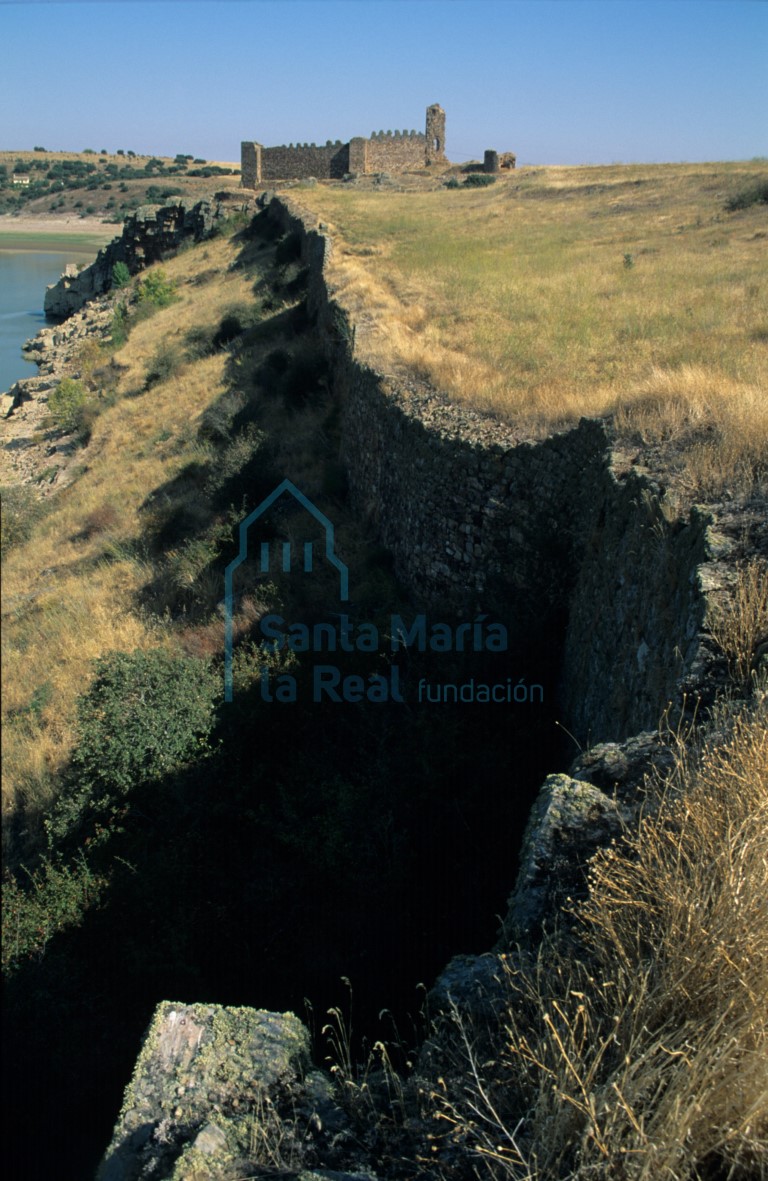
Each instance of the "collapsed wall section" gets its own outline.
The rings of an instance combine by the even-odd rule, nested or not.
[[[592,420],[541,441],[520,442],[512,432],[421,387],[383,377],[364,363],[355,344],[356,327],[334,296],[327,269],[333,247],[316,220],[286,199],[264,194],[270,220],[300,236],[303,260],[309,269],[309,308],[324,343],[342,408],[341,446],[353,503],[392,552],[399,577],[424,605],[449,604],[459,609],[502,611],[519,632],[551,646],[554,627],[563,646],[561,689],[563,721],[582,743],[616,740],[657,725],[668,703],[697,684],[705,606],[699,572],[708,555],[708,516],[694,509],[688,519],[668,520],[659,490],[643,476],[615,472],[603,424]]]

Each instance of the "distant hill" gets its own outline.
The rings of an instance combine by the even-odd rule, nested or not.
[[[165,158],[125,151],[110,153],[90,151],[76,152],[53,152],[37,149],[0,152],[0,213],[20,212],[35,214],[77,214],[102,217],[118,223],[142,204],[161,202],[175,195],[197,198],[209,191],[212,177],[225,189],[239,187],[239,165],[211,161],[185,154]]]

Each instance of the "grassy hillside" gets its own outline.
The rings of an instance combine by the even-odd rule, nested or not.
[[[585,415],[615,414],[623,437],[632,445],[684,444],[684,457],[676,459],[677,472],[697,495],[716,494],[729,482],[750,488],[768,453],[768,290],[764,270],[768,223],[768,164],[739,164],[524,168],[486,189],[444,189],[427,193],[359,192],[348,186],[309,188],[296,195],[328,223],[340,242],[332,263],[333,282],[360,315],[359,343],[383,368],[410,367],[456,398],[539,435]]]
[[[6,871],[3,949],[8,988],[10,1159],[27,1163],[30,1108],[48,1129],[40,1160],[86,1177],[107,1140],[149,1011],[162,996],[191,997],[301,1011],[307,995],[322,1014],[347,974],[356,986],[358,1024],[368,1035],[383,1004],[405,1013],[418,979],[431,979],[453,952],[490,947],[526,813],[543,775],[565,761],[551,714],[517,724],[479,709],[304,706],[277,711],[260,699],[254,625],[267,608],[314,620],[319,586],[254,574],[238,589],[235,703],[220,710],[223,568],[236,552],[238,523],[285,475],[332,510],[339,549],[353,568],[357,609],[365,620],[412,608],[380,547],[350,510],[338,454],[338,407],[305,311],[305,277],[291,234],[278,240],[262,215],[151,269],[112,295],[111,330],[82,344],[68,392],[52,391],[36,434],[38,477],[3,494],[3,753]],[[768,1154],[766,851],[768,847],[766,689],[754,674],[756,650],[768,632],[768,576],[757,562],[733,578],[736,596],[712,628],[730,663],[734,692],[751,690],[753,702],[718,706],[707,736],[669,735],[678,760],[672,776],[650,785],[645,823],[594,861],[591,896],[537,952],[500,954],[501,1016],[489,1023],[448,1012],[441,1026],[442,1073],[407,1082],[394,1076],[380,1042],[374,1067],[356,1069],[359,1041],[346,1041],[336,1066],[337,1100],[353,1121],[353,1147],[305,1163],[411,1179],[419,1169],[440,1180],[623,1177],[681,1180],[759,1175]],[[346,188],[305,188],[303,198],[341,229],[333,276],[359,314],[357,340],[388,366],[415,365],[422,374],[536,434],[582,413],[615,410],[625,438],[645,447],[688,439],[684,476],[693,488],[719,488],[727,471],[751,489],[765,459],[764,406],[753,398],[766,377],[765,281],[758,267],[766,205],[724,208],[763,174],[758,166],[526,170],[482,192],[365,193]],[[306,1144],[306,1130],[274,1125],[270,1143],[248,1165],[282,1165],[282,1143]],[[382,668],[381,654],[352,653],[345,667],[364,677]],[[65,444],[63,480],[50,483],[50,447]],[[277,521],[280,538],[301,536],[290,512]],[[472,654],[457,656],[452,679],[475,671]]]
[[[98,216],[117,224],[138,207],[147,203],[157,203],[177,194],[196,200],[210,192],[212,182],[223,190],[236,189],[240,183],[238,166],[197,159],[188,154],[180,154],[173,159],[138,154],[134,152],[52,152],[41,149],[33,151],[0,151],[0,213],[11,213]],[[29,177],[29,185],[14,184],[14,178]]]
[[[8,724],[4,726],[5,808],[23,802],[36,808],[50,803],[51,786],[71,744],[74,699],[88,682],[92,660],[106,651],[164,644],[163,632],[134,608],[145,573],[131,546],[142,532],[141,507],[152,490],[169,481],[199,454],[196,430],[202,413],[221,395],[226,357],[220,353],[155,384],[151,393],[141,397],[149,361],[162,342],[182,344],[185,329],[193,323],[215,330],[225,311],[250,296],[250,284],[244,273],[226,271],[237,252],[231,240],[221,239],[200,252],[198,266],[190,271],[188,258],[180,257],[167,265],[169,279],[181,279],[178,302],[135,327],[126,346],[113,352],[119,377],[107,394],[97,380],[93,405],[105,407],[95,420],[78,479],[61,495],[53,498],[31,541],[11,551],[4,563],[4,664],[7,679],[3,707]],[[209,281],[198,286],[183,281],[207,270]],[[48,702],[30,713],[27,707],[36,693]],[[54,424],[48,427],[48,437],[58,437]]]

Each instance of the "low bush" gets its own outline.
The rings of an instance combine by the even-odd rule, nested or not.
[[[83,523],[82,536],[85,540],[101,534],[107,532],[114,528],[119,519],[119,514],[115,505],[109,502],[105,502],[88,514]]]
[[[28,958],[42,955],[49,940],[58,931],[81,922],[84,912],[97,902],[106,884],[106,879],[93,873],[82,855],[70,865],[45,858],[35,871],[22,871],[26,878],[7,875],[3,885],[2,930],[2,969],[7,974]]]
[[[464,187],[485,187],[495,183],[496,177],[492,175],[483,173],[471,173],[466,178],[464,182]]]
[[[729,198],[725,204],[726,211],[732,212],[748,208],[755,204],[768,203],[768,180],[762,180],[740,191]]]
[[[125,344],[128,338],[129,328],[129,315],[127,306],[123,303],[117,305],[114,311],[110,327],[111,342],[114,347],[118,348]]]
[[[55,427],[67,433],[74,432],[81,426],[83,411],[89,399],[89,394],[85,386],[81,381],[71,378],[63,378],[48,399],[48,410],[51,421]]]
[[[158,347],[149,362],[145,380],[145,388],[149,389],[153,386],[167,380],[179,371],[183,362],[183,358],[177,347],[169,343],[165,342]]]
[[[257,495],[264,482],[269,483],[272,477],[268,436],[250,422],[245,429],[233,438],[218,456],[205,488],[206,494],[210,496],[218,507],[240,500],[244,495]]]
[[[10,550],[27,540],[31,536],[35,523],[41,519],[45,512],[45,504],[31,488],[21,485],[13,485],[0,488],[0,556],[5,557]]]
[[[107,828],[124,806],[123,798],[136,786],[174,771],[182,764],[206,753],[221,684],[205,661],[180,657],[164,650],[113,653],[96,661],[96,678],[87,693],[78,701],[76,744],[62,793],[45,825],[54,844],[91,817],[100,817]]]
[[[201,416],[198,431],[198,438],[205,441],[210,441],[220,444],[226,444],[230,439],[235,417],[242,408],[242,398],[236,393],[229,391],[221,396],[217,401],[205,409]]]
[[[140,307],[161,308],[168,306],[174,302],[177,297],[175,291],[175,283],[169,279],[161,268],[148,273],[144,279],[140,280],[137,286],[137,301]]]
[[[198,360],[215,352],[214,339],[217,330],[210,326],[196,325],[186,332],[184,339],[186,354],[190,360]]]
[[[213,338],[212,342],[215,349],[222,349],[237,339],[244,332],[244,327],[238,314],[229,314],[224,316]]]
[[[117,261],[112,268],[112,283],[113,287],[120,289],[124,288],[130,281],[130,272],[127,265],[121,261]]]

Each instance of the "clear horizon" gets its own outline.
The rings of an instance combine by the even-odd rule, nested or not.
[[[481,157],[485,148],[516,152],[519,165],[746,160],[768,155],[768,4],[751,0],[303,0],[28,0],[24,3],[0,1],[0,24],[5,62],[0,87],[2,150],[122,150],[170,156],[180,152],[211,159],[238,161],[241,140],[254,139],[268,145],[350,138],[377,130],[423,129],[426,105],[438,101],[447,111],[447,155],[454,162]]]

